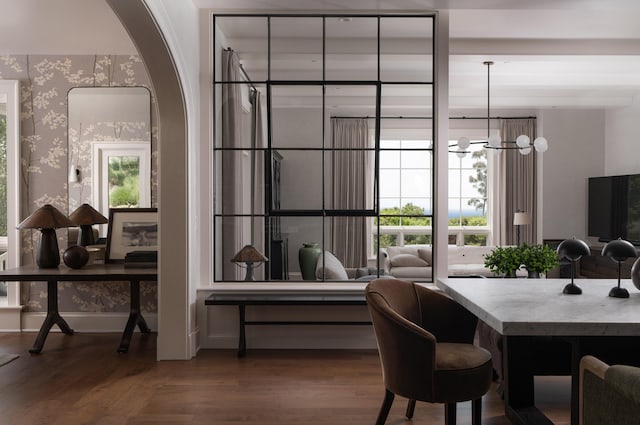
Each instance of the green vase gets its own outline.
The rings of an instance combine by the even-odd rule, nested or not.
[[[317,243],[303,243],[303,247],[300,248],[298,253],[300,270],[301,270],[303,280],[316,280],[315,272],[318,259],[321,253],[321,249]]]

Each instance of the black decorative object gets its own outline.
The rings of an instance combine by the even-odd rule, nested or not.
[[[88,204],[83,204],[70,214],[69,219],[76,225],[80,226],[80,231],[78,237],[78,245],[87,246],[96,244],[95,240],[92,225],[97,224],[104,224],[108,222],[107,218],[100,213]]]
[[[618,281],[617,286],[612,288],[609,293],[609,297],[625,298],[629,298],[629,292],[624,288],[620,288],[621,278],[621,264],[628,258],[637,257],[637,252],[634,246],[628,241],[618,238],[619,239],[608,242],[604,247],[601,255],[610,257],[613,261],[617,263],[618,269]]]
[[[574,284],[575,270],[575,263],[584,255],[590,255],[590,250],[588,246],[585,242],[575,238],[563,240],[558,246],[557,252],[561,259],[564,258],[568,259],[571,263],[571,282],[564,287],[563,292],[564,294],[575,295],[583,294],[581,288]]]
[[[75,269],[79,269],[86,265],[89,259],[89,254],[86,248],[80,245],[77,245],[70,247],[64,252],[63,256],[63,260],[66,265],[71,268]]]

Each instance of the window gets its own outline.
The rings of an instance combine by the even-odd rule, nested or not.
[[[0,80],[0,269],[19,266],[20,246],[19,236],[16,226],[19,222],[20,188],[19,110],[19,81]],[[13,306],[19,305],[19,288],[18,283],[10,283],[0,282],[0,295],[3,303]]]
[[[487,151],[479,144],[483,140],[473,140],[468,152],[462,159],[455,153],[449,153],[449,182],[448,211],[450,243],[461,245],[487,245],[487,238],[489,233],[488,218],[488,183],[487,174],[488,170]]]
[[[433,140],[432,130],[423,131],[420,138],[381,143],[380,135],[387,125],[383,117],[404,115],[423,117],[433,111],[433,48],[434,15],[348,16],[314,15],[214,15],[214,70],[213,81],[214,117],[213,159],[214,169],[214,280],[243,280],[245,271],[231,260],[244,245],[253,245],[270,260],[253,273],[258,280],[323,280],[331,278],[304,271],[298,259],[298,249],[313,242],[319,246],[318,253],[331,252],[344,269],[366,267],[376,237],[373,229],[385,222],[411,227],[411,234],[401,234],[403,242],[421,243],[431,240],[433,178],[432,153],[427,140]],[[323,264],[329,256],[321,256]]]
[[[374,230],[379,236],[378,241],[379,247],[412,245],[417,244],[431,244],[432,200],[432,161],[431,141],[427,140],[394,140],[382,139],[380,143],[380,216],[375,223],[380,225]]]

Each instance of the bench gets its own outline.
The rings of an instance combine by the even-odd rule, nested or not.
[[[328,294],[310,294],[306,295],[281,293],[275,294],[226,294],[212,294],[205,299],[205,305],[237,305],[239,309],[239,330],[238,357],[244,357],[246,353],[246,343],[245,326],[250,325],[371,325],[371,321],[261,321],[249,321],[245,319],[246,306],[362,306],[366,305],[364,293],[360,295]]]

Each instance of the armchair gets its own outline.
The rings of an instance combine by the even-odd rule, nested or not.
[[[619,365],[611,366],[592,356],[584,356],[580,363],[580,404],[579,409],[580,425],[627,425],[638,424],[640,416],[640,368],[631,366]]]
[[[463,307],[444,294],[413,283],[395,279],[377,279],[368,284],[365,293],[376,336],[382,366],[385,389],[385,397],[375,425],[384,425],[395,396],[399,395],[409,399],[406,415],[410,420],[413,416],[416,400],[445,404],[445,425],[453,425],[456,421],[456,402],[472,400],[472,423],[481,424],[481,398],[489,389],[492,377],[491,354],[487,351],[473,345],[477,318]]]

